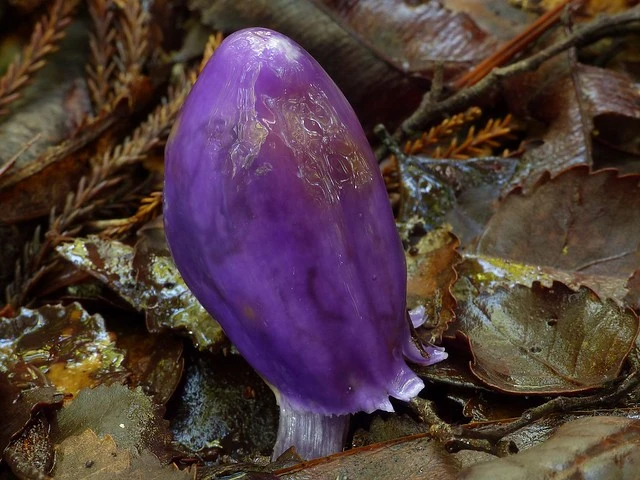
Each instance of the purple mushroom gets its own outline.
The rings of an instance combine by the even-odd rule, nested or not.
[[[250,28],[231,34],[215,52],[194,86],[173,129],[166,148],[164,211],[166,234],[173,258],[184,280],[205,308],[216,318],[239,351],[273,389],[280,407],[280,422],[274,458],[292,445],[306,459],[322,456],[342,450],[351,412],[394,411],[388,396],[408,401],[425,386],[404,359],[430,364],[447,357],[441,348],[428,346],[424,356],[412,342],[406,311],[406,270],[404,254],[378,165],[352,107],[320,65],[304,49],[282,34],[263,28]]]

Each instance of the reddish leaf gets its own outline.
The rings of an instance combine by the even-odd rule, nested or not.
[[[469,337],[474,358],[471,366],[473,373],[486,383],[501,391],[525,394],[542,394],[574,392],[597,388],[618,375],[622,364],[635,342],[639,327],[638,317],[629,310],[622,310],[610,301],[602,301],[591,291],[584,287],[575,293],[563,285],[556,283],[551,290],[536,284],[531,289],[521,286],[509,290],[501,289],[493,294],[484,293],[460,306],[457,313],[462,331]]]
[[[275,472],[281,478],[288,480],[312,480],[346,478],[369,479],[378,478],[388,480],[423,480],[425,476],[444,480],[455,479],[460,468],[458,462],[438,443],[425,437],[425,433],[417,436],[403,438],[356,449],[306,463],[290,468],[279,470]]]
[[[497,45],[496,39],[480,29],[468,15],[447,10],[438,2],[422,2],[416,3],[399,0],[378,0],[356,1],[334,0],[314,0],[323,6],[340,24],[344,26],[382,58],[394,65],[398,70],[410,73],[419,73],[432,72],[436,63],[441,62],[448,73],[457,73],[489,55]]]
[[[570,166],[582,164],[590,165],[595,161],[593,143],[594,139],[627,151],[636,149],[635,138],[640,119],[640,96],[633,82],[624,75],[609,70],[577,63],[574,53],[569,52],[546,64],[537,72],[520,76],[510,83],[506,93],[507,97],[513,96],[511,109],[522,114],[529,114],[546,125],[542,134],[533,136],[543,139],[543,144],[526,152],[521,160],[524,166],[518,178],[528,184],[545,170],[555,174]],[[598,162],[606,166],[607,157]],[[523,109],[523,99],[528,99]],[[529,92],[536,92],[533,97]],[[617,121],[611,122],[614,117]]]
[[[133,373],[129,383],[136,386],[142,386],[147,393],[153,396],[155,402],[162,405],[166,404],[177,387],[182,375],[184,363],[182,356],[183,346],[181,340],[167,335],[145,335],[128,332],[124,335],[119,337],[117,341],[117,346],[125,351],[124,366]]]
[[[429,343],[439,342],[443,334],[454,319],[455,299],[450,290],[457,278],[455,267],[460,258],[457,249],[459,242],[455,236],[445,229],[441,229],[427,234],[419,240],[417,244],[410,247],[406,255],[408,280],[407,291],[407,304],[410,309],[420,306],[424,307],[427,320],[419,330],[421,334],[426,336]]]

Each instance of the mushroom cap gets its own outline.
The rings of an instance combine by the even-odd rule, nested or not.
[[[410,335],[406,315],[406,270],[404,254],[378,164],[353,109],[322,67],[296,43],[279,33],[261,27],[238,31],[224,40],[205,67],[187,99],[166,146],[165,163],[164,219],[167,239],[177,267],[192,292],[219,323],[242,355],[292,408],[330,415],[378,410],[392,410],[388,395],[408,401],[424,387],[422,382],[407,365],[403,356]]]

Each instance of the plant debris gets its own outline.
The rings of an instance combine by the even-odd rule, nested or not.
[[[0,284],[6,296],[0,311],[0,476],[30,479],[136,478],[183,479],[413,478],[419,476],[474,479],[567,476],[636,478],[640,397],[640,176],[639,7],[635,2],[385,1],[269,1],[18,0],[0,3]],[[354,415],[345,452],[306,463],[293,451],[270,463],[279,410],[268,385],[241,359],[216,322],[195,299],[176,270],[163,235],[163,149],[193,83],[226,35],[257,23],[290,36],[317,59],[350,101],[378,158],[405,251],[408,274],[407,306],[425,321],[411,330],[414,343],[444,345],[449,359],[431,367],[411,366],[427,387],[409,403],[393,402],[394,411]]]

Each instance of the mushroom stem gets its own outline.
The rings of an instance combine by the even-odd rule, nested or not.
[[[274,460],[291,447],[295,447],[297,453],[305,459],[317,458],[341,452],[344,446],[349,427],[350,415],[328,415],[295,409],[281,396],[279,400],[280,406],[279,428],[272,458]]]

